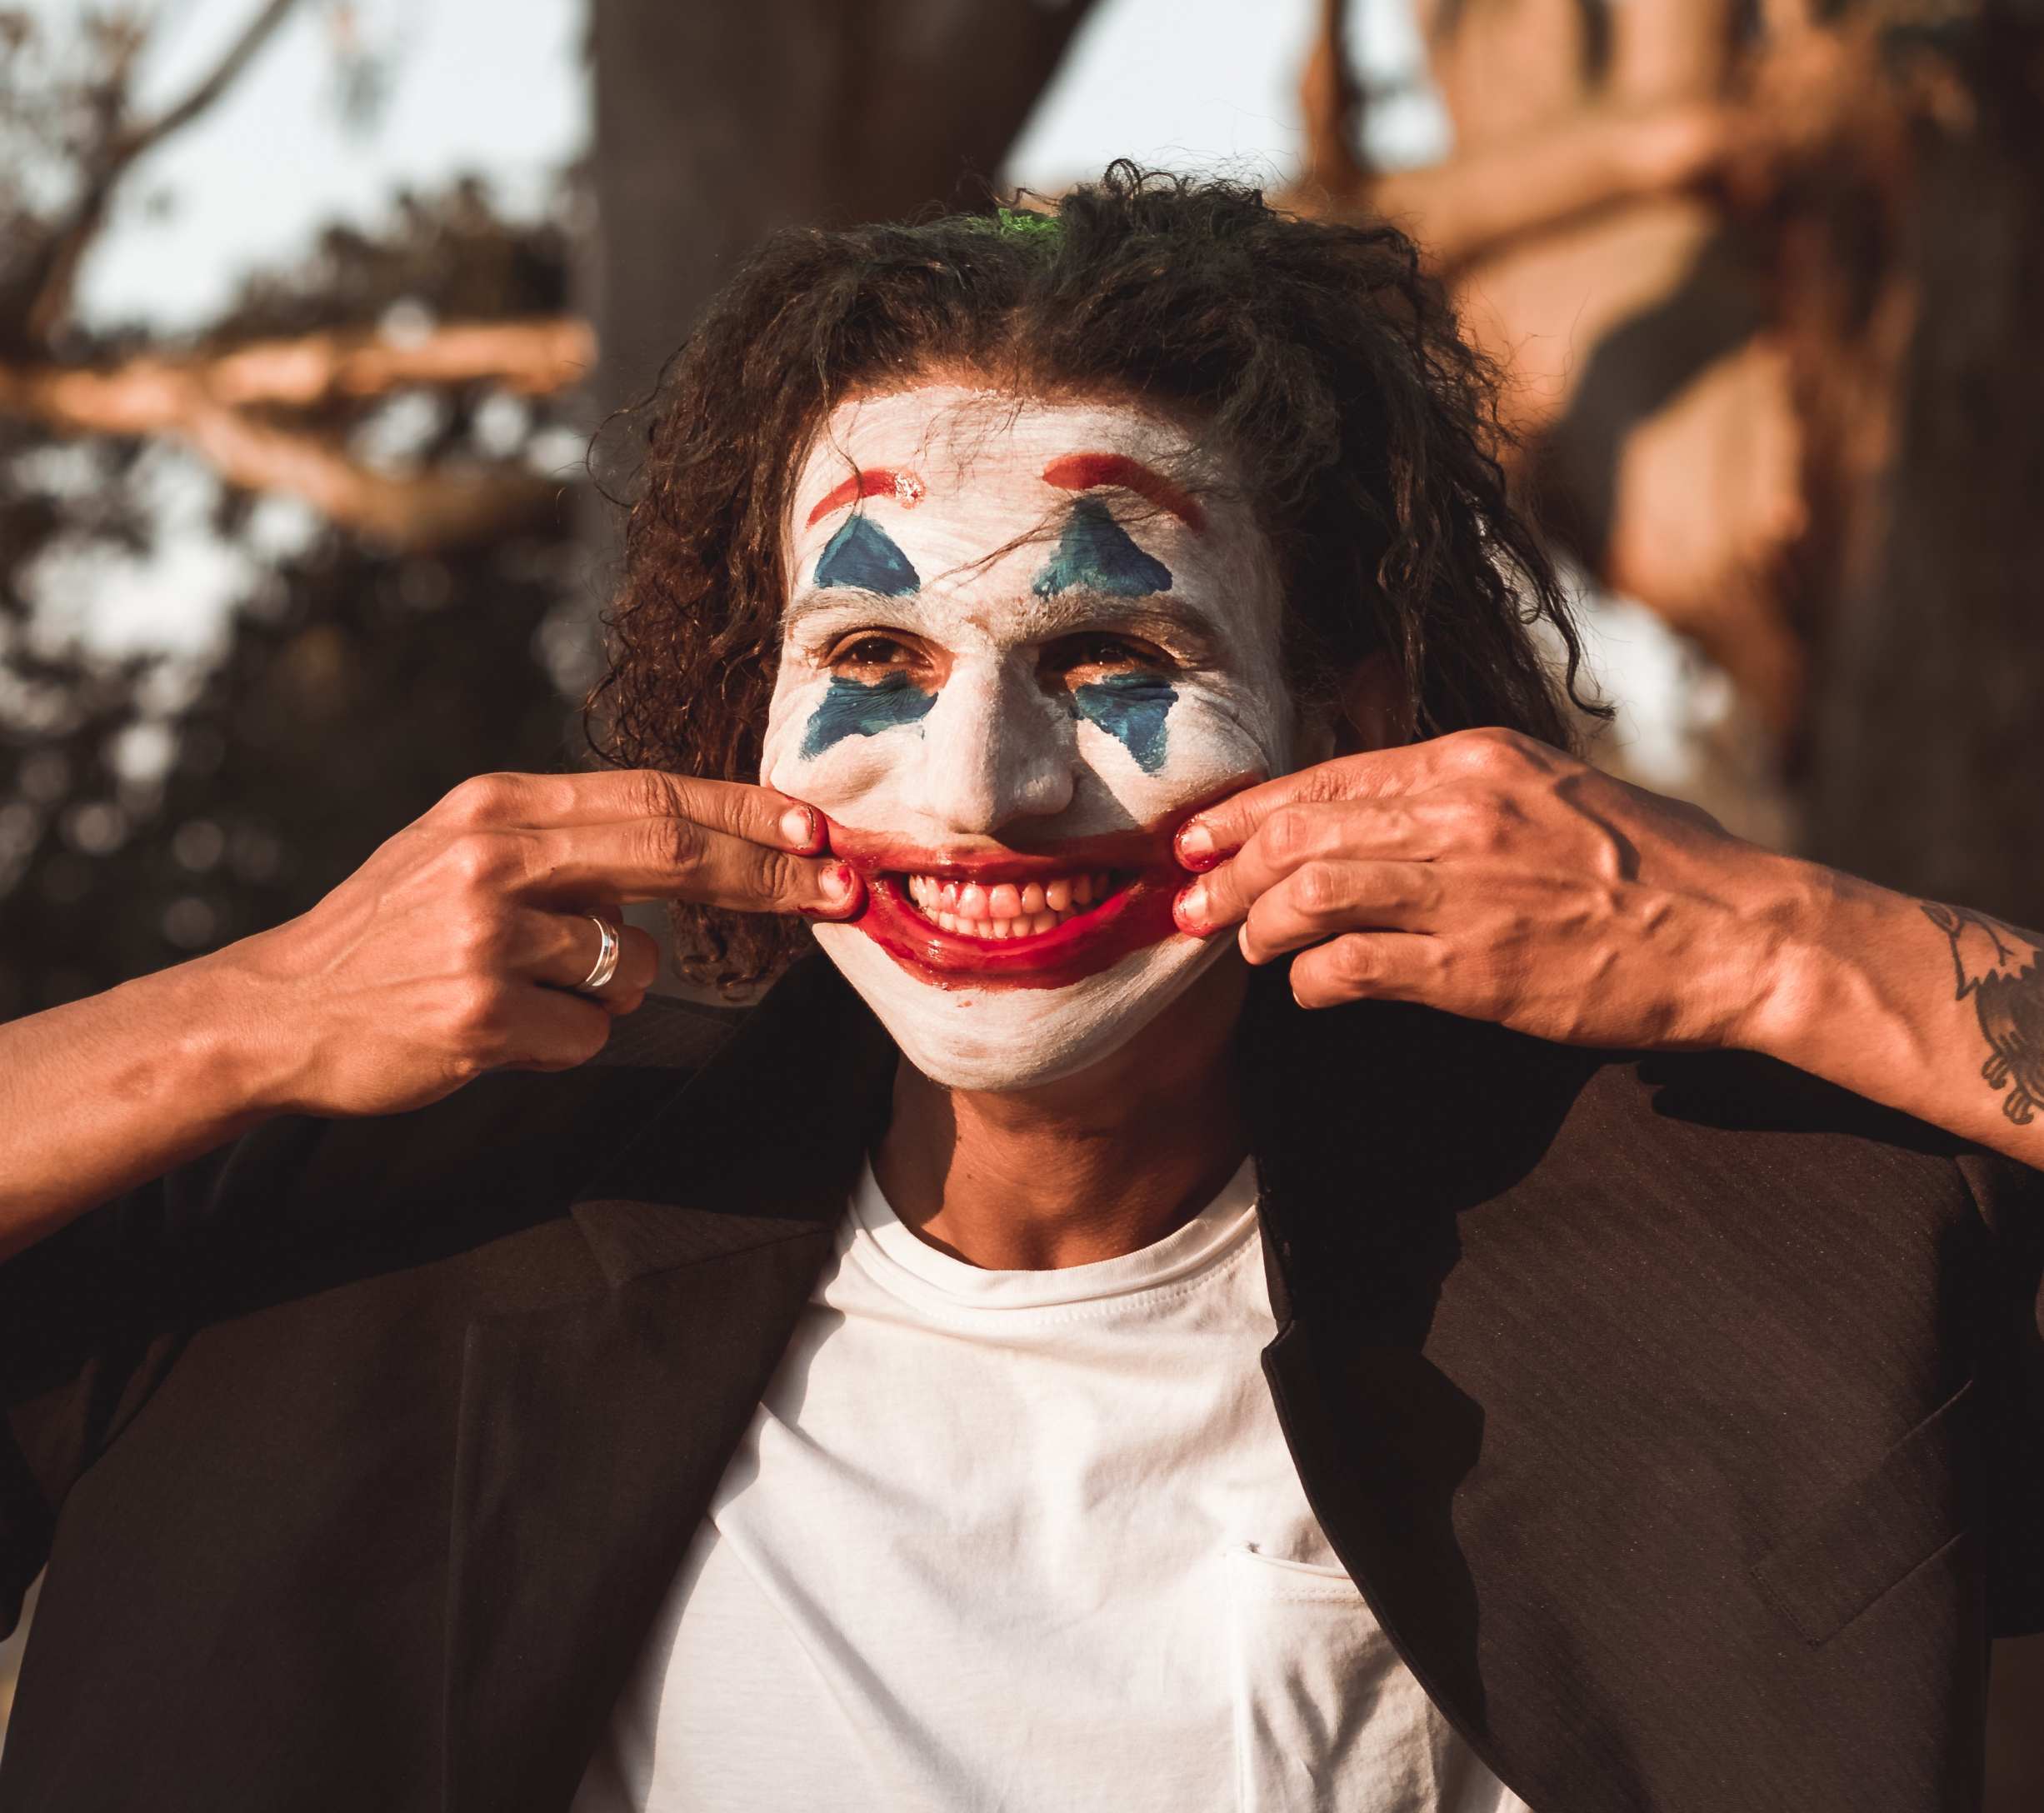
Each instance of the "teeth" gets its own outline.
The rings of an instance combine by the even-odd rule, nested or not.
[[[907,877],[907,892],[916,906],[940,928],[957,935],[997,941],[1042,935],[1114,892],[1114,881],[1110,874],[1095,872],[1041,882],[983,884],[944,880],[922,874]]]

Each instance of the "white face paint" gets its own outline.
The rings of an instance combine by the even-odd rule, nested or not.
[[[1171,859],[1170,837],[1184,817],[1226,792],[1290,767],[1294,725],[1279,656],[1280,597],[1267,544],[1220,460],[1169,418],[1127,404],[1058,404],[935,384],[846,402],[832,414],[797,481],[787,533],[791,589],[761,777],[830,815],[833,847],[867,874],[872,904],[858,921],[817,926],[822,946],[921,1071],[950,1087],[1017,1088],[1082,1069],[1133,1035],[1228,945],[1187,938],[1172,928],[1169,902],[1187,878]]]

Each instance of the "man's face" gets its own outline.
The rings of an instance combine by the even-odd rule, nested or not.
[[[1181,882],[1169,839],[1192,811],[1291,765],[1293,717],[1279,660],[1279,594],[1266,544],[1222,463],[1180,425],[1133,405],[1046,403],[932,384],[847,402],[833,412],[805,462],[787,526],[791,591],[761,778],[830,816],[832,847],[867,876],[871,903],[857,921],[816,928],[825,949],[922,1071],[950,1087],[1015,1089],[1082,1069],[1133,1035],[1224,949],[1176,932],[1169,906]]]

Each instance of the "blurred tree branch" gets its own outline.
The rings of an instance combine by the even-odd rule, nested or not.
[[[560,503],[562,481],[517,470],[425,468],[393,476],[351,457],[337,444],[314,432],[281,430],[240,411],[202,405],[176,426],[176,434],[209,462],[225,481],[248,490],[293,494],[314,505],[331,521],[392,554],[421,555],[487,542],[534,522]]]
[[[1715,4],[1644,6],[1615,47],[1625,52],[1624,90],[1542,112],[1526,124],[1488,131],[1458,115],[1457,149],[1442,162],[1384,173],[1373,172],[1360,144],[1366,98],[1346,52],[1349,0],[1319,0],[1318,23],[1298,88],[1307,151],[1302,176],[1285,200],[1302,213],[1344,219],[1389,218],[1415,228],[1428,262],[1444,274],[1604,209],[1687,188],[1713,175],[1735,151],[1742,115],[1697,77],[1699,70],[1723,63],[1706,47],[1725,32]],[[1482,35],[1483,21],[1462,18],[1442,31]]]
[[[266,0],[207,73],[177,101],[147,122],[127,124],[128,86],[143,35],[138,28],[127,33],[127,51],[107,72],[105,135],[84,163],[78,192],[67,211],[49,224],[42,242],[16,272],[7,297],[0,300],[0,342],[17,348],[46,345],[69,314],[77,272],[86,252],[102,227],[113,192],[127,172],[144,154],[203,114],[228,90],[297,3],[297,0]]]
[[[340,401],[360,404],[408,387],[492,383],[512,393],[544,395],[566,389],[586,374],[594,348],[587,324],[571,319],[448,324],[398,343],[372,333],[322,332],[296,339],[262,341],[209,356],[140,356],[110,367],[0,365],[0,410],[62,433],[176,437],[200,454],[232,485],[296,495],[389,550],[414,552],[467,544],[524,524],[559,497],[561,483],[517,470],[425,471],[391,476],[351,457],[334,438],[310,428],[288,428],[256,412],[268,409],[309,410]]]

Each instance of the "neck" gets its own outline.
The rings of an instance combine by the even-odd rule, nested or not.
[[[1085,1071],[1032,1089],[996,1093],[945,1089],[903,1062],[897,1071],[891,1122],[873,1160],[877,1181],[900,1218],[931,1244],[976,1266],[997,1270],[1048,1270],[1120,1256],[1158,1241],[1188,1220],[1214,1196],[1242,1161],[1247,1143],[1231,1061],[1232,1036],[1246,993],[1247,971],[1231,952],[1126,1045]]]

